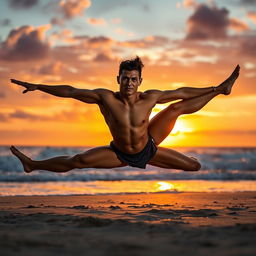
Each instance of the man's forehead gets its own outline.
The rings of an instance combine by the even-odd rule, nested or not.
[[[127,70],[124,69],[124,71],[123,69],[121,75],[123,76],[134,77],[137,76],[135,77],[139,77],[139,73],[138,70],[129,70],[131,71]]]

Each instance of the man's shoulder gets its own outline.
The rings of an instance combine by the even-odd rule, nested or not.
[[[154,89],[149,89],[151,90],[147,90],[141,93],[141,97],[145,98],[150,97],[148,98],[155,97],[159,96],[162,92],[162,91]]]
[[[103,88],[96,88],[98,89],[94,89],[94,91],[103,96],[112,95],[116,94],[111,90]]]

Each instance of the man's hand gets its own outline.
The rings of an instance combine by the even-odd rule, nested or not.
[[[37,89],[37,85],[35,84],[33,84],[17,80],[13,79],[10,79],[12,83],[19,85],[20,85],[26,88],[23,92],[23,93],[27,93],[29,91],[33,91]]]

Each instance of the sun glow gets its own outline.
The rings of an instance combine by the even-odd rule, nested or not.
[[[156,187],[158,191],[164,191],[174,189],[174,185],[168,182],[164,182],[160,181],[161,182],[156,182]]]
[[[195,130],[189,126],[188,121],[182,118],[182,117],[178,119],[177,120],[171,132],[171,135],[178,135],[179,133],[192,132]],[[151,112],[150,118],[152,118],[156,115],[162,110],[166,108],[168,106],[165,104],[163,105],[159,105],[153,109],[152,114]]]

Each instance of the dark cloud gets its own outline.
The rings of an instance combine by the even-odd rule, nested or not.
[[[201,4],[196,7],[194,14],[188,19],[188,30],[187,39],[195,39],[224,38],[226,35],[227,29],[229,25],[229,21],[228,17],[229,11],[225,8],[219,8],[215,6],[208,6],[204,4]]]
[[[150,11],[150,7],[148,3],[146,3],[142,5],[142,9],[146,12],[149,12]]]
[[[32,120],[36,120],[45,119],[40,116],[28,113],[24,111],[20,110],[16,110],[15,112],[9,114],[9,118],[27,119]]]
[[[74,121],[83,120],[89,116],[89,112],[87,111],[79,111],[75,110],[69,111],[63,111],[56,113],[52,115],[48,115],[32,114],[28,112],[18,109],[17,109],[13,112],[8,114],[2,113],[0,113],[0,122],[1,120],[6,121],[8,121],[12,119],[23,119],[33,121],[62,121],[66,122],[69,121]]]
[[[51,22],[52,25],[63,26],[64,24],[64,20],[59,18],[53,17],[50,22]]]
[[[43,26],[36,28],[29,26],[24,26],[11,30],[6,40],[1,45],[1,58],[8,61],[23,61],[39,59],[45,58],[48,54],[50,48],[48,43],[44,39],[44,35],[45,31],[50,27],[46,25],[47,26]]]
[[[7,18],[3,18],[5,19],[0,19],[0,26],[10,26],[11,24],[11,20]]]
[[[8,0],[9,6],[16,9],[24,9],[31,8],[38,4],[39,2],[39,0]]]
[[[91,45],[96,46],[106,44],[108,44],[112,42],[112,39],[104,36],[98,36],[96,37],[92,37],[88,39],[88,43]]]
[[[251,6],[256,5],[256,0],[240,0],[241,5],[253,5]]]

